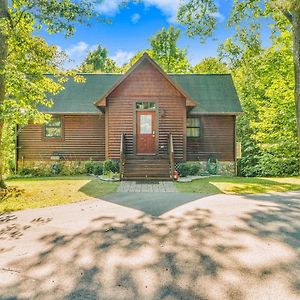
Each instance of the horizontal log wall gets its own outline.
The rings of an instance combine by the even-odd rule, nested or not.
[[[201,130],[201,138],[187,138],[187,159],[191,161],[203,160],[207,160],[210,155],[214,155],[218,160],[227,161],[235,161],[235,116],[207,116],[197,116],[200,118]]]
[[[108,141],[107,154],[109,158],[119,158],[120,152],[120,138],[122,133],[126,133],[126,138],[127,154],[132,155],[135,153],[135,105],[136,101],[156,102],[158,107],[158,132],[159,136],[158,145],[158,155],[167,155],[168,151],[168,137],[169,133],[173,133],[176,159],[181,161],[185,156],[185,130],[186,114],[185,99],[175,87],[155,68],[149,62],[145,62],[136,69],[111,93],[107,99],[108,107],[106,113],[108,128],[107,127]]]
[[[43,125],[30,124],[22,129],[18,137],[18,147],[19,145],[18,156],[19,160],[29,161],[50,160],[50,158],[53,154],[53,152],[58,152],[65,160],[80,161],[92,159],[95,160],[105,160],[105,123],[104,115],[63,115],[64,131],[64,139],[61,141],[57,141],[43,138]]]

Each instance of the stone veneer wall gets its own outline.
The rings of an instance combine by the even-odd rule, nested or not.
[[[217,175],[236,176],[236,163],[233,161],[218,161],[218,171]],[[188,163],[196,163],[200,164],[200,169],[199,173],[206,173],[207,171],[207,161],[188,161]]]

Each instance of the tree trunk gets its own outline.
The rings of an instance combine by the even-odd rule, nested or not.
[[[5,76],[3,72],[5,68],[5,64],[7,59],[7,45],[6,36],[5,34],[0,32],[0,105],[1,107],[3,103],[5,98]],[[3,124],[4,122],[2,117],[0,114],[0,188],[5,188],[4,178],[3,177],[3,153],[2,148],[3,142],[2,144],[3,132]],[[8,15],[8,5],[7,0],[0,0],[0,22],[6,19]]]
[[[295,85],[295,105],[296,109],[297,127],[298,142],[299,148],[299,152],[300,150],[300,12],[296,12],[292,15],[293,31],[293,47],[294,47],[293,51],[294,55]],[[299,166],[299,170],[300,172],[300,168]]]

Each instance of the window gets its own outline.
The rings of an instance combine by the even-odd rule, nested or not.
[[[60,116],[53,116],[50,121],[46,124],[45,125],[45,129],[44,133],[46,138],[62,138],[62,117]]]
[[[152,115],[140,115],[140,134],[152,134]]]
[[[155,102],[137,102],[136,105],[136,109],[143,110],[155,110],[156,106]]]
[[[198,118],[187,118],[187,137],[200,137],[200,119]]]

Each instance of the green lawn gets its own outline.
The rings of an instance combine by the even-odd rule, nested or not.
[[[183,192],[199,193],[210,194],[217,194],[221,193],[228,194],[251,194],[260,193],[283,192],[296,190],[300,190],[300,177],[282,178],[251,178],[235,177],[215,176],[217,177],[212,177],[200,179],[189,183],[176,183],[176,187],[178,191]]]
[[[9,180],[5,181],[9,188],[16,188],[16,190],[21,192],[19,196],[14,193],[8,195],[7,197],[0,199],[0,212],[9,211],[13,211],[31,208],[35,208],[66,204],[99,197],[116,191],[119,183],[104,182],[87,176],[72,176],[70,177],[33,178],[22,178]]]

